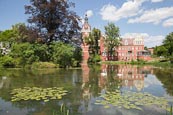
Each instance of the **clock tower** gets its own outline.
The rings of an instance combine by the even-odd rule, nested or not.
[[[82,26],[82,30],[81,31],[82,35],[82,39],[85,44],[85,38],[88,37],[91,31],[91,27],[88,22],[88,18],[86,14],[85,16],[84,23]]]
[[[91,27],[88,22],[88,18],[86,14],[85,16],[84,23],[82,26],[81,35],[82,33],[82,45],[81,43],[82,52],[83,62],[81,63],[87,63],[87,62],[89,58],[89,46],[86,42],[85,40],[88,36],[89,38],[89,35],[91,31]]]

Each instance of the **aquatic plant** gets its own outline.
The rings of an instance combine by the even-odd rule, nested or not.
[[[120,108],[131,109],[143,110],[142,109],[140,106],[149,106],[154,105],[166,110],[169,111],[171,110],[167,108],[168,104],[168,102],[165,98],[161,97],[157,97],[148,93],[144,92],[146,93],[140,93],[127,91],[127,92],[120,93],[120,92],[121,91],[117,90],[113,92],[108,92],[108,91],[104,94],[101,95],[99,99],[96,100],[95,104],[98,105],[103,105],[105,109],[106,108],[110,108],[108,107],[113,106]]]
[[[53,115],[69,115],[70,111],[63,102],[60,107],[60,111],[58,110],[53,110]]]
[[[173,110],[172,112],[172,106],[171,104],[170,111],[170,115],[172,115]]]
[[[11,101],[20,101],[24,100],[25,101],[30,100],[34,100],[38,101],[43,100],[44,102],[48,102],[49,100],[58,99],[58,100],[62,99],[63,96],[67,95],[67,92],[69,92],[65,90],[61,87],[46,88],[34,87],[25,87],[23,88],[13,89],[11,93],[12,94]]]

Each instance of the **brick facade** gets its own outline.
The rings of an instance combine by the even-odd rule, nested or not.
[[[149,74],[153,74],[153,71],[152,66],[144,66],[140,67],[132,65],[117,65],[119,66],[113,65],[115,66],[110,65],[106,65],[102,64],[101,68],[101,72],[98,83],[100,88],[105,88],[108,82],[108,79],[107,74],[110,74],[111,71],[117,73],[112,77],[116,80],[117,79],[121,81],[121,86],[125,88],[129,88],[133,90],[136,89],[134,90],[141,91],[144,87],[144,80],[146,75]]]
[[[144,50],[144,42],[143,38],[125,38],[121,40],[119,41],[121,41],[121,45],[115,48],[115,55],[113,56],[108,55],[108,54],[104,45],[104,39],[107,39],[103,37],[100,40],[100,47],[101,57],[103,61],[111,60],[118,61],[128,61],[140,59],[145,60],[150,60],[151,58],[150,53],[148,51]]]
[[[81,33],[82,35],[82,44],[81,45],[82,51],[83,63],[82,61],[83,65],[85,62],[86,64],[89,58],[89,45],[87,45],[86,41],[85,43],[85,38],[88,37],[91,31],[91,26],[89,25],[87,15],[85,17],[85,21],[82,27]]]
[[[126,38],[119,40],[121,41],[121,45],[117,47],[113,50],[115,50],[114,56],[109,55],[109,54],[106,49],[105,45],[105,41],[106,37],[102,35],[99,41],[100,51],[100,53],[102,61],[112,60],[117,61],[128,61],[140,59],[145,60],[150,60],[151,58],[150,53],[148,51],[144,50],[144,42],[143,38]],[[91,31],[91,26],[89,25],[87,16],[85,16],[85,21],[82,27],[82,31],[81,31],[83,42],[81,46],[82,50],[83,62],[87,62],[87,61],[89,57],[89,45],[86,44],[85,39],[87,37],[88,37]]]

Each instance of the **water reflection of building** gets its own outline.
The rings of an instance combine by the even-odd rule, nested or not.
[[[110,71],[114,72],[115,76],[115,78],[118,78],[121,82],[122,87],[126,87],[132,89],[136,89],[137,91],[141,91],[143,89],[144,85],[144,79],[147,74],[152,73],[154,72],[152,71],[151,67],[147,66],[139,67],[132,65],[119,65],[115,67],[113,66],[102,65],[102,71],[101,73],[109,73],[109,71]],[[104,76],[101,74],[99,80],[99,87],[103,88],[104,87],[105,87],[107,81],[107,77],[110,77],[108,76]]]
[[[122,86],[133,88],[135,87],[138,91],[142,90],[144,86],[144,80],[145,74],[141,74],[138,72],[138,68],[136,66],[132,66],[130,65],[126,66],[122,65],[124,66],[119,66],[118,69],[118,74],[117,74],[119,79],[122,80]]]
[[[140,67],[132,65],[117,65],[119,66],[111,65],[102,65],[101,68],[100,75],[98,77],[98,84],[97,84],[100,89],[105,89],[109,86],[106,85],[112,84],[107,82],[113,82],[116,80],[119,80],[121,82],[121,86],[125,88],[136,89],[134,90],[141,91],[144,87],[144,80],[147,75],[148,74],[152,74],[153,72],[153,71],[152,67],[148,66],[144,66]],[[85,87],[88,82],[90,82],[89,75],[89,69],[87,65],[82,65],[83,70],[82,74],[83,78],[83,81],[82,88],[86,90],[83,91],[83,95],[90,97],[89,95],[91,95],[89,90],[89,86]],[[114,80],[114,81],[110,81],[110,77],[111,77],[113,76],[112,80]]]
[[[151,72],[151,68],[147,66],[141,67],[134,66],[130,65],[103,65],[98,69],[93,71],[92,69],[89,69],[87,65],[82,65],[82,78],[83,78],[82,82],[83,82],[81,87],[82,91],[81,97],[82,97],[80,109],[80,112],[86,113],[86,112],[90,111],[91,105],[92,100],[96,97],[98,97],[99,93],[105,94],[104,93],[107,91],[114,91],[118,88],[117,85],[121,87],[122,88],[128,88],[134,90],[141,91],[144,87],[144,81],[146,74],[152,73]],[[119,81],[121,82],[116,82]]]
[[[99,85],[98,83],[99,87],[104,88],[106,84],[107,80],[107,71],[108,65],[102,65],[101,67],[101,71],[99,79]]]
[[[90,98],[90,94],[89,87],[87,87],[87,83],[89,82],[89,71],[90,71],[88,66],[87,63],[83,62],[81,65],[82,69],[82,87],[81,87],[83,91],[83,95],[82,93],[83,98]]]

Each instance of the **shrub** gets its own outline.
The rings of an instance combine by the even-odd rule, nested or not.
[[[48,56],[42,52],[47,52],[46,47],[45,50],[41,46],[41,45],[26,43],[21,43],[19,44],[13,44],[12,49],[10,55],[14,58],[16,59],[21,58],[17,61],[19,61],[18,64],[23,65],[23,66],[29,64],[33,64],[31,63],[40,61],[40,59],[44,60],[42,58],[46,58],[45,55]],[[41,56],[42,54],[42,57]]]
[[[132,59],[130,63],[130,64],[134,64],[138,63],[138,62]]]
[[[138,64],[145,64],[146,62],[146,61],[141,59],[137,59]]]
[[[72,45],[61,43],[63,42],[56,42],[58,43],[54,43],[53,48],[53,54],[52,59],[54,63],[59,64],[59,66],[63,68],[69,67],[73,64],[71,64],[74,52],[74,47],[70,46]]]
[[[51,50],[50,52],[51,48],[49,47],[47,47],[49,46],[45,44],[41,44],[35,43],[36,44],[32,44],[32,46],[31,50],[34,52],[34,56],[37,56],[39,61],[46,62],[46,61],[50,61],[50,57],[51,53],[50,55]]]
[[[73,58],[71,60],[71,66],[74,67],[78,67],[79,65],[79,61],[78,61]]]
[[[172,58],[171,56],[170,61],[173,65],[173,57]]]
[[[101,61],[100,55],[91,55],[88,61],[90,62],[88,63],[97,63]]]
[[[0,64],[4,67],[15,67],[15,62],[13,58],[9,56],[5,55],[7,56],[0,57]]]
[[[58,65],[55,64],[50,62],[36,62],[32,64],[31,68],[37,69],[48,68],[56,68]]]
[[[0,49],[0,57],[4,56],[2,54],[2,49]]]
[[[95,62],[100,62],[101,60],[100,55],[95,55],[93,59],[93,62],[97,63]]]

